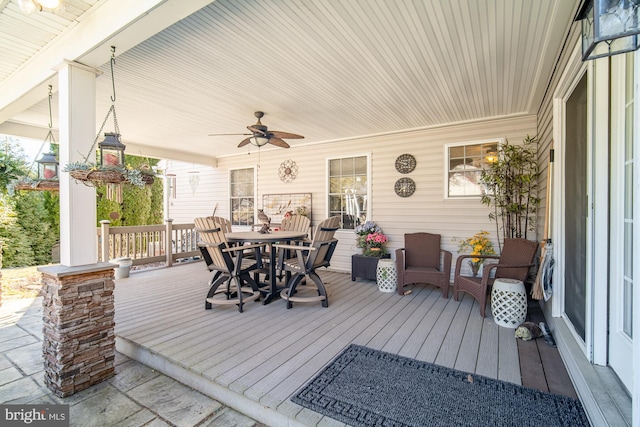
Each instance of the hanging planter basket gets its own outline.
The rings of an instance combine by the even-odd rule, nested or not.
[[[87,184],[92,183],[99,185],[102,183],[123,183],[127,181],[127,180],[122,173],[115,171],[103,171],[95,170],[97,171],[85,170],[73,170],[69,172],[71,177],[79,181],[81,181]]]
[[[85,184],[85,185],[95,187],[107,184],[130,184],[140,187],[154,184],[154,175],[151,170],[143,169],[135,169],[115,167],[104,168],[99,168],[95,165],[83,163],[68,164],[63,171],[68,172],[72,178]]]
[[[59,191],[59,180],[35,180],[33,181],[20,181],[14,185],[14,190],[35,191]]]
[[[129,183],[139,186],[150,185],[154,184],[154,176],[146,173],[140,172],[140,179],[143,183],[133,182],[131,181],[130,176],[125,176],[125,174],[115,170],[71,170],[69,172],[71,177],[86,184],[86,185],[95,186],[112,183],[112,184]]]
[[[88,186],[95,187],[106,185],[107,189],[107,199],[122,203],[122,184],[129,184],[140,187],[154,184],[154,174],[147,165],[136,169],[124,165],[125,158],[124,153],[125,145],[120,142],[120,134],[115,107],[116,95],[113,74],[113,66],[115,62],[115,46],[111,46],[112,54],[110,65],[113,89],[112,104],[106,116],[90,150],[83,162],[75,162],[67,164],[62,172],[68,172],[72,178],[83,183]],[[87,162],[95,147],[107,121],[112,113],[115,132],[106,132],[104,141],[98,143],[99,153],[99,164]]]

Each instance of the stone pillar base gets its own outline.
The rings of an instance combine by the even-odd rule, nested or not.
[[[115,341],[114,326],[114,264],[101,263],[75,267],[55,266],[38,268],[42,274],[43,288],[43,351],[46,385],[57,396],[66,397],[114,376]]]

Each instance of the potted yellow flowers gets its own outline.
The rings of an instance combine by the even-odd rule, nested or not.
[[[458,253],[464,253],[469,248],[471,251],[470,255],[495,255],[493,244],[488,238],[489,232],[485,231],[481,231],[471,236],[473,237],[459,241],[459,246]],[[477,276],[483,263],[483,258],[471,258],[469,262],[473,276]]]

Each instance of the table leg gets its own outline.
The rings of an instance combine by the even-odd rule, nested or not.
[[[269,280],[270,290],[269,294],[264,297],[263,301],[263,305],[269,304],[277,295],[276,260],[276,256],[275,251],[273,247],[273,243],[269,243],[270,257],[270,271]]]

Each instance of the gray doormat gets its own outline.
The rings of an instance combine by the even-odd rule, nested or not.
[[[352,344],[341,353],[314,378],[290,399],[297,404],[353,426],[494,426],[590,426],[580,401],[569,397],[547,393],[505,382],[463,372]]]

